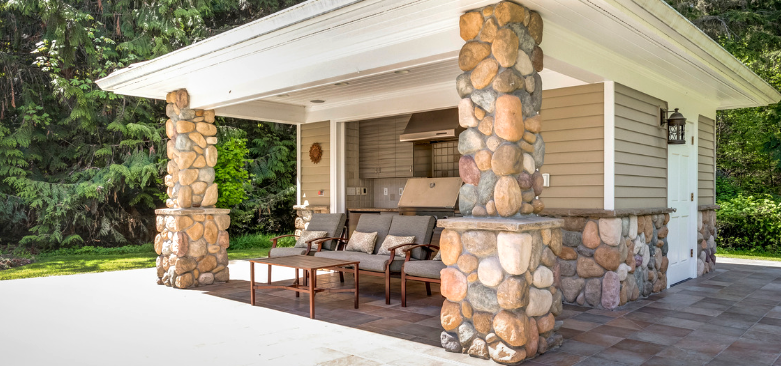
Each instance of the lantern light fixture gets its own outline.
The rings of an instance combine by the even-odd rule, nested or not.
[[[686,144],[685,135],[686,118],[680,113],[678,108],[675,108],[673,113],[668,118],[669,111],[661,109],[660,124],[662,126],[667,123],[668,144]]]

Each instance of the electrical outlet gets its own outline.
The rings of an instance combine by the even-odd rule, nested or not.
[[[550,187],[550,174],[548,173],[544,173],[542,174],[543,180],[543,187]]]
[[[383,190],[385,196],[387,196],[389,194],[388,189],[387,187],[384,187]]]
[[[365,187],[361,187],[359,188],[360,192],[360,195],[367,195],[368,191],[369,190]]]

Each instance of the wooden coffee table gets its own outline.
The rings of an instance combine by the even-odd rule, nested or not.
[[[284,289],[291,290],[296,292],[296,298],[301,292],[309,293],[310,311],[310,318],[314,319],[315,315],[315,294],[319,292],[354,292],[355,296],[354,308],[359,309],[359,302],[358,298],[359,294],[359,280],[358,261],[348,261],[326,258],[301,255],[294,256],[250,259],[251,288],[251,305],[255,306],[255,289]],[[316,271],[318,270],[341,267],[352,266],[354,275],[355,282],[354,289],[346,289],[318,288],[316,284]],[[256,284],[255,280],[254,269],[255,263],[264,264],[271,266],[277,266],[295,268],[295,279],[292,285],[271,285],[271,278],[268,279],[268,284]],[[309,279],[308,286],[303,286],[299,284],[299,268],[307,274]]]

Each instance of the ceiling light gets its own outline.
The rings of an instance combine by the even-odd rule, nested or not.
[[[400,74],[406,74],[410,72],[410,70],[398,70],[393,73]]]
[[[311,103],[316,103],[318,104],[323,103],[326,101],[322,100],[310,100]]]
[[[333,85],[337,86],[344,86],[349,85],[349,82],[340,82]]]
[[[277,95],[277,97],[281,97],[282,98],[291,96],[288,94],[279,94],[281,95]]]

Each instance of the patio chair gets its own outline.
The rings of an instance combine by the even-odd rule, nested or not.
[[[346,214],[342,213],[315,213],[306,228],[310,231],[323,231],[327,232],[326,237],[335,238],[343,238],[345,234],[346,229],[345,225],[346,221]],[[307,241],[307,248],[295,247],[276,247],[280,238],[295,236],[294,234],[275,237],[271,239],[272,243],[272,247],[269,253],[269,257],[283,257],[297,255],[314,255],[313,249],[317,251],[324,249],[330,251],[336,250],[339,242],[335,240],[325,240],[323,241],[313,240]],[[268,280],[270,284],[272,266],[268,266]],[[305,275],[304,284],[306,284],[307,279]],[[319,243],[314,244],[315,241]]]
[[[368,215],[362,215],[355,230],[359,232],[368,233],[377,232],[378,234],[372,254],[362,252],[339,250],[326,252],[320,251],[316,252],[315,256],[337,259],[361,261],[358,269],[361,275],[367,275],[385,277],[385,286],[386,304],[390,304],[390,278],[395,275],[399,275],[404,261],[403,257],[396,255],[398,249],[407,245],[400,245],[389,249],[391,254],[377,254],[383,242],[388,235],[401,236],[415,236],[415,241],[410,245],[421,244],[429,244],[432,236],[436,218],[432,216]],[[428,257],[422,248],[415,248],[410,251],[411,260],[421,260]],[[324,238],[314,242],[329,240],[337,240],[344,244],[349,240],[342,238]],[[340,275],[345,271],[340,270]]]
[[[425,283],[427,295],[432,296],[430,283],[441,283],[440,275],[440,271],[448,267],[440,260],[435,259],[425,260],[412,260],[412,251],[417,249],[426,250],[429,259],[434,252],[439,250],[439,246],[422,244],[410,247],[404,249],[406,255],[401,272],[401,306],[406,308],[406,284],[407,280],[413,280]]]

